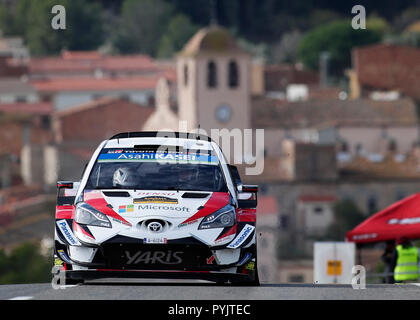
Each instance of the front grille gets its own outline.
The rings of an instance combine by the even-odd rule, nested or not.
[[[193,245],[143,244],[107,244],[102,247],[102,251],[107,267],[122,269],[167,270],[195,270],[207,266],[207,259],[212,256],[212,252],[207,246],[199,245]]]

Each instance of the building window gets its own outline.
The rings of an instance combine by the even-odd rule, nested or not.
[[[342,142],[341,140],[340,147],[340,152],[345,152],[345,153],[349,151],[348,143],[347,142],[343,140]]]
[[[101,93],[96,93],[92,95],[92,100],[95,100],[103,98],[105,95]]]
[[[367,205],[368,213],[371,214],[376,213],[378,210],[377,203],[377,199],[373,194],[371,197],[370,195],[367,201]]]
[[[183,70],[184,82],[184,86],[188,86],[188,79],[189,81],[188,75],[189,77],[188,70],[188,66],[189,65],[185,64]]]
[[[214,61],[210,61],[208,64],[207,69],[207,86],[210,88],[216,88],[217,86],[217,67]]]
[[[235,61],[231,61],[229,62],[228,71],[228,79],[229,87],[231,88],[235,88],[239,86],[239,77],[238,66],[236,62]]]
[[[395,139],[390,139],[388,143],[388,151],[391,152],[397,152],[397,143]]]
[[[280,218],[279,224],[281,229],[286,230],[289,228],[289,216],[285,215],[281,215]]]
[[[324,211],[324,208],[320,206],[316,206],[315,208],[314,206],[313,213],[318,215],[322,215]]]
[[[46,115],[42,115],[44,116],[41,116],[41,124],[42,128],[47,130],[50,129],[51,125],[50,116]]]
[[[356,154],[356,155],[361,156],[363,155],[363,147],[361,143],[357,143],[355,148]]]
[[[16,96],[15,101],[17,103],[26,103],[27,101],[27,100],[26,96]]]

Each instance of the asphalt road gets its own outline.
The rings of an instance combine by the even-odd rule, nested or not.
[[[51,283],[41,284],[0,285],[0,300],[7,300],[11,299],[20,300],[420,300],[420,286],[412,284],[396,285],[367,285],[365,289],[354,290],[350,285],[323,285],[301,284],[263,284],[259,287],[239,287],[213,284],[202,281],[178,281],[140,280],[136,281],[130,280],[106,282],[101,280],[76,286],[67,286],[63,289],[53,289]]]

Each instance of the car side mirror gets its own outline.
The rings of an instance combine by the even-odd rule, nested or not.
[[[238,188],[239,195],[238,193],[238,208],[245,209],[253,209],[257,207],[257,198],[258,186],[256,185],[243,185]],[[248,194],[250,195],[245,195]]]
[[[58,181],[57,184],[57,205],[70,205],[74,203],[75,198],[75,194],[77,190],[79,184],[77,181],[76,183],[71,181]]]
[[[71,181],[58,181],[57,184],[57,189],[73,189],[73,187],[74,183]]]

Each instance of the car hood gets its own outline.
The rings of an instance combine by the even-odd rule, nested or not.
[[[181,218],[185,219],[184,223],[192,222],[209,214],[229,204],[230,197],[228,192],[183,191],[139,190],[84,190],[84,201],[96,209],[107,215],[124,222],[128,218],[160,217],[173,218]]]

